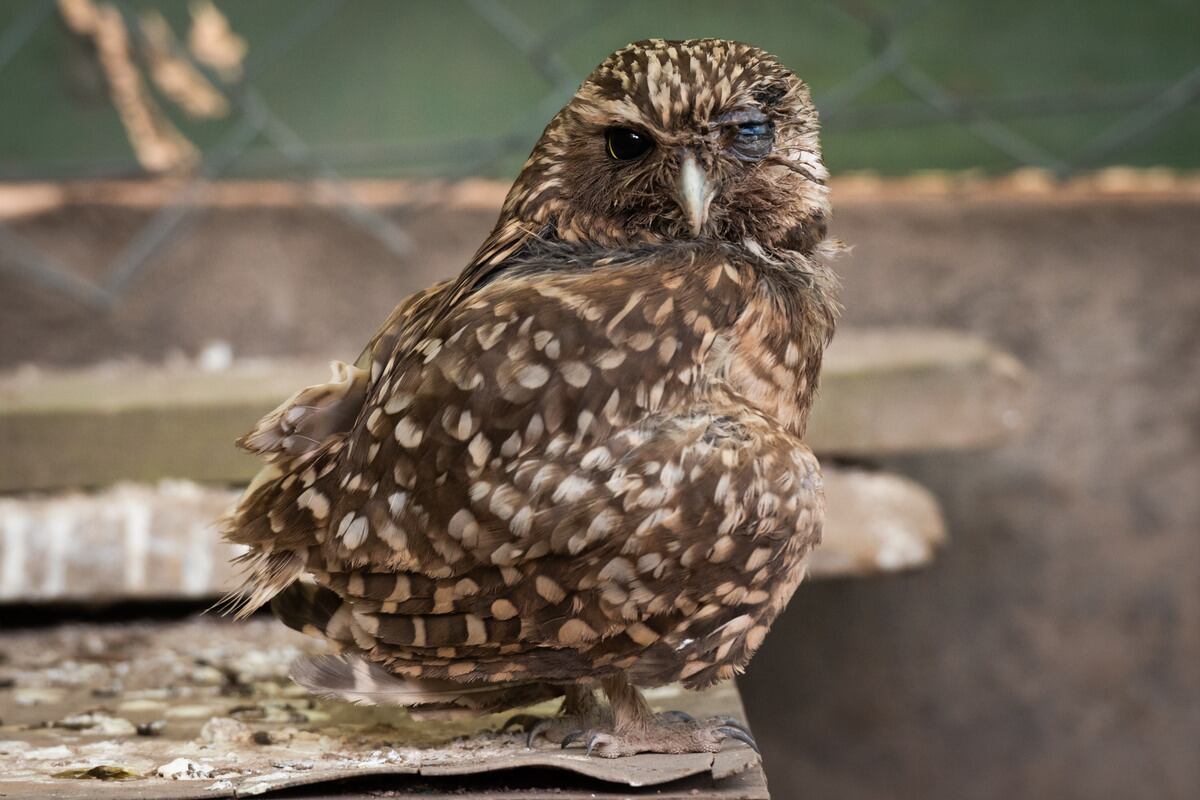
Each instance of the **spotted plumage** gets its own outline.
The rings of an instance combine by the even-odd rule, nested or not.
[[[297,667],[296,678],[317,691],[367,702],[391,702],[437,710],[495,710],[565,693],[578,714],[593,707],[579,693],[602,684],[612,704],[601,754],[714,748],[722,737],[655,727],[635,688],[677,681],[699,688],[741,672],[801,579],[807,554],[819,539],[823,509],[819,465],[802,440],[836,306],[824,227],[829,211],[814,110],[804,85],[770,56],[751,46],[719,40],[631,44],[606,60],[548,126],[503,206],[496,228],[460,276],[404,300],[353,366],[336,364],[331,382],[299,391],[240,441],[271,462],[250,488],[227,526],[230,540],[248,545],[245,610],[272,599],[283,621],[330,641],[343,655]]]

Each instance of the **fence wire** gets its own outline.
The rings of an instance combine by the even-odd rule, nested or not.
[[[247,163],[319,180],[332,194],[331,213],[340,214],[399,258],[412,250],[410,235],[393,221],[355,200],[340,170],[407,160],[421,162],[431,173],[450,178],[494,173],[501,164],[525,153],[550,116],[569,98],[584,75],[563,55],[571,45],[605,19],[619,13],[627,0],[589,0],[572,5],[570,12],[541,32],[524,16],[500,0],[467,0],[469,11],[492,30],[497,41],[521,56],[544,86],[543,95],[505,131],[467,138],[316,146],[272,108],[255,82],[270,66],[294,56],[306,40],[346,10],[345,0],[314,0],[292,11],[270,38],[256,42],[235,80],[201,62],[187,47],[173,46],[171,55],[208,80],[236,115],[219,140],[207,147],[189,173],[191,177],[163,207],[158,209],[94,281],[0,223],[0,270],[102,311],[114,308],[169,244],[186,235],[201,210],[197,202],[206,184]],[[964,94],[944,84],[920,64],[906,46],[904,32],[947,0],[917,0],[887,10],[864,0],[824,0],[839,14],[862,30],[869,57],[839,83],[817,93],[816,99],[826,130],[867,130],[940,123],[956,125],[1016,166],[1033,166],[1063,178],[1104,164],[1135,142],[1160,134],[1180,111],[1200,103],[1200,61],[1175,79],[1159,84],[1092,86],[1077,91],[1000,97]],[[1117,119],[1065,152],[1055,152],[1022,133],[1013,120],[1095,112],[1120,113]],[[29,0],[0,32],[0,75],[63,5],[52,0]],[[868,103],[862,100],[886,82],[903,87],[908,100]],[[144,32],[127,0],[114,0],[132,38],[144,44]],[[1158,0],[1164,13],[1194,14],[1182,0]],[[95,175],[95,165],[73,164],[56,178]],[[128,174],[130,163],[116,167]]]

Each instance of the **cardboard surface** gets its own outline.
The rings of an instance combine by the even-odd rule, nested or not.
[[[521,732],[498,733],[506,714],[449,722],[416,722],[401,709],[361,707],[312,699],[285,677],[288,662],[318,644],[266,618],[241,624],[203,619],[172,624],[78,625],[0,635],[0,797],[127,800],[243,797],[306,786],[329,797],[354,797],[366,781],[383,781],[389,791],[458,792],[466,779],[480,797],[495,797],[492,788],[534,798],[533,789],[553,791],[555,797],[623,795],[653,786],[656,797],[670,797],[677,789],[689,797],[766,798],[765,783],[757,756],[742,743],[728,743],[720,753],[604,759],[541,742],[528,750]],[[668,686],[647,694],[655,708],[684,710],[698,717],[727,715],[744,718],[735,686],[726,684],[699,694]],[[534,713],[554,714],[558,701],[535,707]]]

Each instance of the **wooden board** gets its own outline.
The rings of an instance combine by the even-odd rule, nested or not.
[[[181,481],[164,481],[157,485],[125,484],[92,493],[79,492],[0,498],[0,602],[97,602],[129,600],[214,598],[236,585],[230,560],[242,550],[221,540],[215,522],[237,501],[238,490]],[[828,511],[823,541],[809,565],[813,577],[862,576],[913,568],[929,563],[946,534],[937,501],[919,485],[898,475],[830,466],[824,470]]]
[[[232,442],[264,414],[300,387],[325,380],[329,370],[322,364],[237,362],[225,369],[205,370],[192,366],[111,365],[76,371],[50,372],[28,369],[0,378],[0,492],[103,486],[124,480],[149,482],[168,477],[214,482],[246,482],[257,470],[260,462],[234,448]],[[844,330],[829,351],[808,440],[819,454],[864,455],[989,446],[1010,437],[1024,426],[1027,416],[1028,377],[1016,361],[974,337],[944,330]]]

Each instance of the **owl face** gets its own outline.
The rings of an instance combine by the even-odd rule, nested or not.
[[[566,240],[594,241],[608,245],[686,239],[708,239],[807,252],[823,238],[828,206],[825,168],[821,162],[816,113],[805,85],[771,56],[752,46],[719,40],[649,41],[632,44],[604,60],[547,128],[509,197],[508,212],[548,227],[553,235]]]

